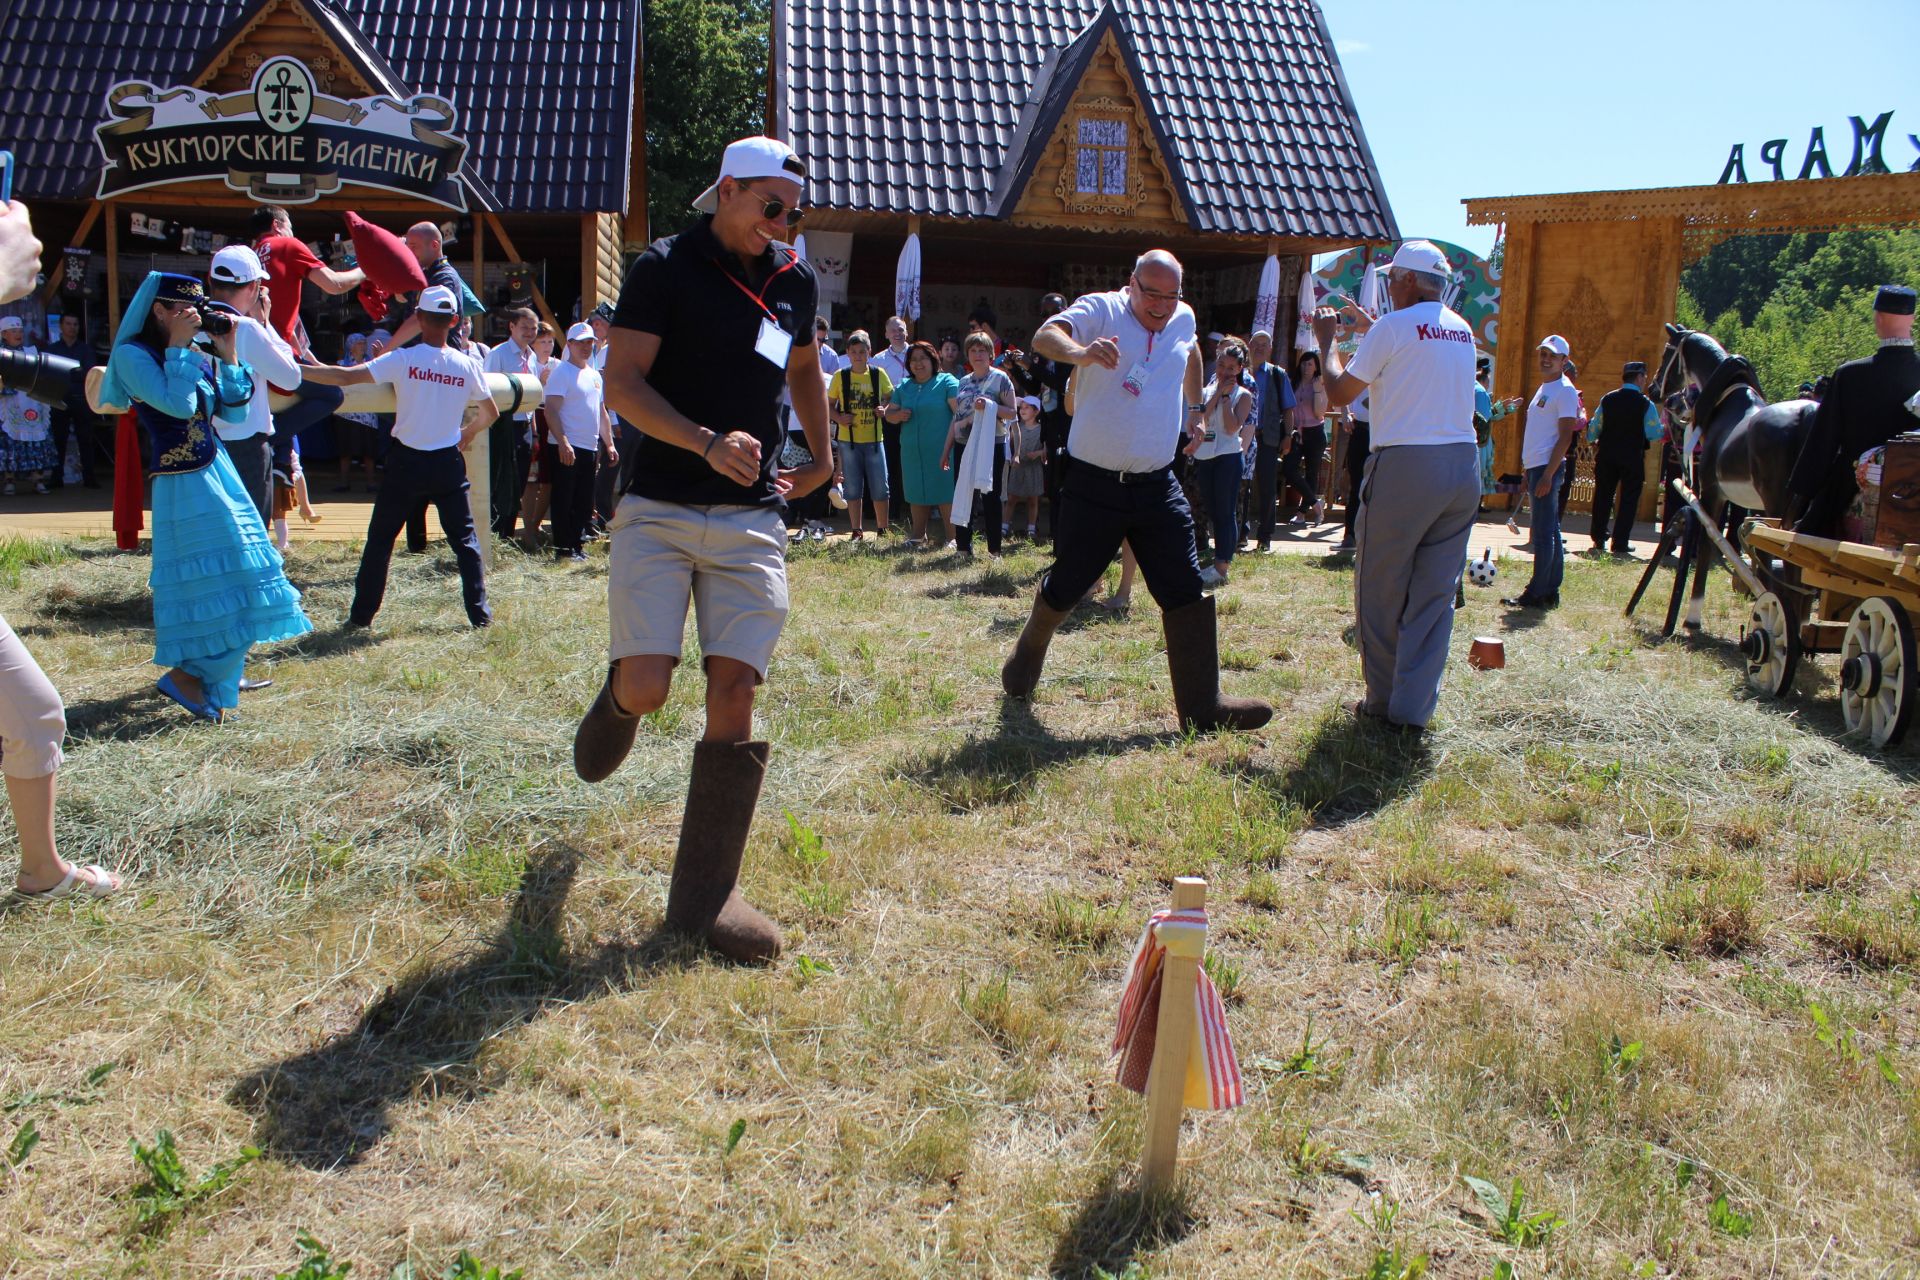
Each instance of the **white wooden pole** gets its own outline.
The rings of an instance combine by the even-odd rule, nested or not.
[[[1205,953],[1206,926],[1171,922],[1161,926],[1157,935],[1167,951],[1162,978],[1154,1054],[1147,1086],[1148,1113],[1142,1164],[1142,1189],[1149,1194],[1167,1189],[1175,1180],[1188,1064],[1197,1027],[1196,996],[1199,970]],[[1198,910],[1205,908],[1207,882],[1202,878],[1184,877],[1175,880],[1172,903],[1175,911]]]

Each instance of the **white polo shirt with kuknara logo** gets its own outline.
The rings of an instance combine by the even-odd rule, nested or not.
[[[467,355],[450,347],[435,348],[424,343],[387,352],[365,365],[376,382],[390,383],[396,390],[396,416],[392,437],[396,442],[421,452],[458,446],[467,405],[491,398],[481,366]]]

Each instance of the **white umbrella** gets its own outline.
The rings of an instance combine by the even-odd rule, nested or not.
[[[909,234],[899,257],[896,274],[894,313],[911,322],[919,319],[921,315],[922,266],[920,241],[917,234]]]
[[[793,251],[802,262],[808,260],[807,245],[805,233],[799,233],[792,242]]]
[[[1376,317],[1381,314],[1383,297],[1381,270],[1368,263],[1364,268],[1357,303],[1362,310]]]
[[[1270,254],[1263,265],[1254,303],[1253,330],[1274,333],[1280,302],[1280,267],[1277,254]]]

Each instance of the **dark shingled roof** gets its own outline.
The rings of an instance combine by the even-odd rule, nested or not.
[[[775,0],[775,125],[810,164],[809,203],[838,209],[965,218],[1009,217],[1104,34],[1114,33],[1195,231],[1359,241],[1398,239],[1396,225],[1323,17],[1314,0],[1245,0],[1232,7],[1233,29],[1223,33],[1221,11],[1184,0],[997,0],[992,4],[956,5],[947,0]]]
[[[430,5],[418,0],[301,0],[367,80],[379,87],[447,96],[460,112],[458,132],[470,146],[466,170],[474,206],[528,212],[608,212],[626,209],[641,0],[573,0],[562,6],[533,6],[518,0],[460,0],[456,5]],[[30,198],[92,199],[102,163],[92,132],[105,115],[105,91],[120,80],[139,79],[162,85],[187,83],[267,0],[15,0],[0,3],[0,144],[13,148],[19,169],[15,194]]]

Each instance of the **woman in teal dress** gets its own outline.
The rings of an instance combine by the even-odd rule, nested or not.
[[[155,619],[155,665],[168,668],[156,687],[196,716],[218,722],[237,702],[242,669],[250,646],[296,637],[312,630],[278,553],[213,428],[211,419],[244,420],[254,390],[252,369],[237,360],[232,332],[212,339],[213,360],[193,348],[207,300],[195,277],[151,271],[126,313],[109,361],[101,398],[109,404],[130,404],[152,441],[152,589]]]
[[[895,387],[885,419],[901,425],[900,446],[903,488],[911,510],[911,536],[906,545],[916,547],[925,545],[931,509],[938,506],[947,540],[952,538],[951,510],[955,485],[954,472],[942,470],[940,463],[950,423],[957,410],[958,383],[952,375],[940,372],[938,355],[929,343],[922,341],[911,344],[905,357],[909,376]]]

